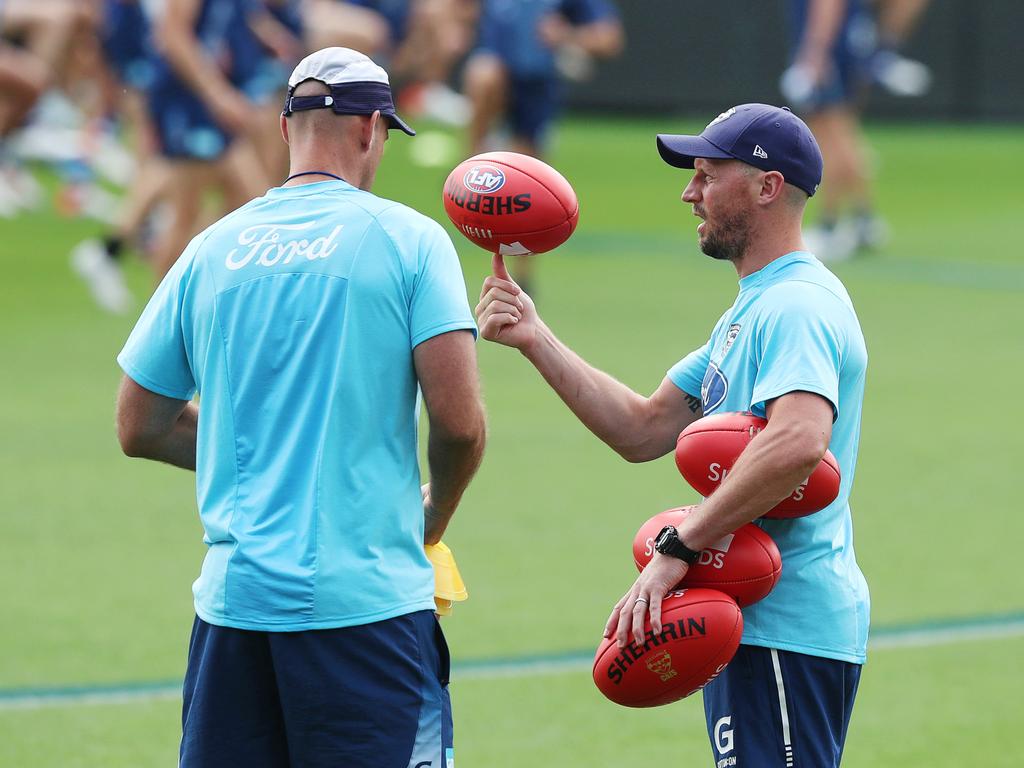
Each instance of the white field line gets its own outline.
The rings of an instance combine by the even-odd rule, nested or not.
[[[181,682],[169,682],[165,684],[58,688],[49,689],[0,691],[0,710],[30,710],[71,706],[112,705],[144,701],[181,700]],[[877,652],[893,649],[931,647],[1024,636],[1024,615],[966,621],[960,624],[948,623],[879,631],[870,643],[870,651]],[[592,656],[586,652],[545,657],[497,659],[456,664],[453,673],[454,680],[471,680],[542,676],[587,670],[592,666]]]

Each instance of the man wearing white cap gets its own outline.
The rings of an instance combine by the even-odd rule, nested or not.
[[[453,765],[447,647],[434,614],[434,576],[423,545],[438,542],[481,459],[485,428],[475,360],[475,329],[455,248],[438,223],[370,192],[390,127],[414,134],[396,113],[386,72],[360,53],[329,47],[302,60],[291,76],[281,125],[292,163],[286,182],[219,221],[194,239],[160,285],[117,360],[125,371],[118,404],[118,434],[126,453],[196,470],[198,504],[208,552],[194,589],[196,612],[184,689],[181,766],[402,768]],[[428,413],[430,482],[421,488],[417,457],[417,417],[420,391]]]

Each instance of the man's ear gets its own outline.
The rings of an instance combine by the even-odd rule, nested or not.
[[[783,175],[777,171],[770,171],[764,173],[761,179],[761,185],[758,195],[758,202],[762,204],[769,204],[783,196],[785,188],[785,180]]]
[[[376,133],[376,126],[382,117],[381,112],[377,109],[366,119],[361,121],[361,144],[364,149],[368,149],[372,146]]]
[[[288,121],[283,112],[280,117],[280,131],[283,139],[286,145],[290,145],[289,135],[288,128]]]

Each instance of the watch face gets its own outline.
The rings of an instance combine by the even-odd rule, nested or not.
[[[670,525],[666,525],[659,533],[655,541],[655,549],[662,554],[666,554],[665,550],[667,546],[677,534],[676,529]]]

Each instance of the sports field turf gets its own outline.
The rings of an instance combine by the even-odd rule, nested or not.
[[[1017,403],[1024,370],[1024,192],[1024,128],[897,126],[873,128],[881,207],[894,231],[885,250],[837,267],[856,303],[869,346],[870,364],[860,461],[853,496],[858,555],[873,592],[873,624],[880,632],[920,627],[911,646],[879,648],[869,656],[844,766],[1024,766],[1019,730],[1024,718],[1024,601],[1017,548],[1024,532],[1017,486],[1024,449]],[[98,226],[42,213],[1,221],[0,394],[0,578],[4,584],[0,638],[0,766],[163,766],[175,763],[179,705],[171,698],[83,701],[71,688],[121,689],[180,680],[192,614],[190,589],[203,553],[190,474],[120,456],[113,430],[113,398],[119,375],[114,359],[133,321],[100,314],[67,268],[67,250]],[[516,352],[481,343],[479,353],[490,422],[490,442],[483,467],[446,538],[457,555],[472,597],[445,624],[459,668],[453,684],[458,766],[542,766],[711,765],[699,696],[661,709],[632,711],[601,699],[578,659],[595,647],[607,612],[634,576],[629,546],[637,525],[656,511],[696,499],[668,458],[641,466],[625,464],[581,427]],[[652,391],[672,363],[701,342],[735,293],[735,272],[698,254],[690,209],[677,200],[687,175],[662,164],[654,148],[654,132],[699,129],[699,124],[670,120],[648,123],[579,120],[564,124],[551,159],[575,185],[582,204],[581,227],[565,247],[539,261],[538,306],[552,328],[585,357],[640,391]],[[440,183],[460,156],[429,169],[410,165],[406,137],[392,139],[376,190],[441,218]],[[473,304],[488,257],[457,237]],[[936,628],[986,620],[995,637],[951,639]],[[144,267],[134,263],[129,274],[140,302],[150,287]],[[571,661],[557,672],[514,663],[523,658]],[[29,701],[28,689],[68,693],[57,702]]]

